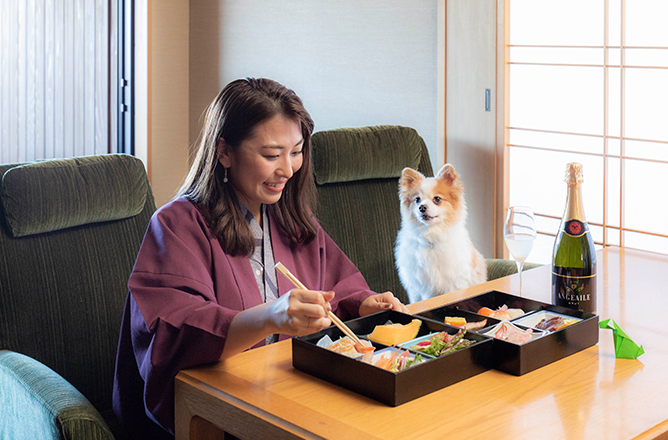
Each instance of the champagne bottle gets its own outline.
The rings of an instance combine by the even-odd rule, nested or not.
[[[552,278],[552,296],[553,304],[596,314],[596,254],[592,237],[585,218],[582,199],[581,186],[583,180],[582,165],[578,163],[567,163],[565,181],[568,186],[566,208],[556,237],[553,251]]]

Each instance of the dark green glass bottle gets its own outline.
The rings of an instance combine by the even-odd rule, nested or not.
[[[553,304],[596,314],[596,254],[592,237],[585,218],[582,200],[581,187],[583,180],[582,165],[578,163],[568,163],[565,180],[568,185],[567,201],[565,210],[559,230],[556,237],[553,251],[552,276],[552,298]]]

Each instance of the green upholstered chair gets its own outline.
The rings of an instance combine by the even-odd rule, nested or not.
[[[127,291],[127,282],[155,204],[143,165],[139,159],[126,155],[105,155],[0,166],[0,320],[0,439],[105,439],[122,438],[111,409],[114,365],[121,319]]]
[[[337,129],[317,132],[312,135],[312,160],[318,195],[318,206],[316,215],[323,228],[349,257],[365,277],[371,289],[380,292],[390,290],[406,304],[408,297],[399,279],[395,264],[394,247],[401,220],[398,192],[398,180],[404,167],[416,169],[427,176],[433,176],[433,170],[425,143],[414,129],[400,126],[375,126],[371,127]],[[499,259],[487,259],[489,280],[516,273],[517,269],[514,261]],[[527,264],[525,268],[531,268],[537,265]]]

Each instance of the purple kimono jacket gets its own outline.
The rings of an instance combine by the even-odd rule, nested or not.
[[[226,255],[199,210],[188,200],[180,198],[162,207],[152,217],[129,281],[129,292],[123,317],[116,363],[113,397],[114,411],[128,433],[139,438],[170,438],[174,427],[173,383],[178,370],[220,360],[230,322],[239,311],[262,304],[262,298],[248,257]],[[281,262],[310,289],[336,292],[332,304],[333,311],[343,320],[358,316],[360,303],[372,294],[362,275],[319,225],[316,239],[307,245],[293,243],[275,222],[272,209],[269,205],[269,223],[275,262]],[[294,287],[284,276],[278,276],[278,293],[282,296]],[[255,346],[265,345],[263,340]],[[280,339],[289,337],[281,334]]]

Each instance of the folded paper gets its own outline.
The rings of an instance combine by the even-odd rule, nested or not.
[[[617,324],[613,319],[607,319],[598,323],[601,329],[611,329],[613,333],[613,337],[614,341],[616,358],[635,359],[644,353],[644,349],[633,341]]]

